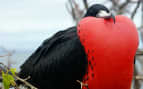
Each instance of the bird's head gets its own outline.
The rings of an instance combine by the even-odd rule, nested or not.
[[[95,4],[93,5],[89,8],[88,9],[84,17],[93,16],[93,17],[102,18],[108,19],[112,18],[115,24],[115,18],[113,14],[107,9],[109,8],[107,8],[103,5],[99,4]]]

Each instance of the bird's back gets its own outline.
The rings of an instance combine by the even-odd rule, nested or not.
[[[86,71],[87,62],[86,58],[86,54],[84,53],[84,49],[81,44],[78,38],[76,30],[76,27],[73,27],[66,30],[62,31],[61,31],[57,33],[52,37],[44,41],[42,45],[33,53],[21,67],[21,71],[20,71],[19,75],[21,78],[25,78],[29,76],[32,78],[28,80],[28,81],[40,89],[80,89],[80,84],[75,81],[78,80],[82,80],[82,78],[84,75]]]

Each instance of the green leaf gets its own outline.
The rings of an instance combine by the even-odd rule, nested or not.
[[[9,89],[10,85],[15,86],[16,86],[16,84],[13,76],[15,76],[16,70],[17,69],[10,69],[10,70],[5,73],[2,71],[3,82],[4,88],[5,89]],[[13,74],[12,75],[8,74],[9,71]]]
[[[5,89],[9,89],[10,85],[10,83],[8,79],[8,74],[6,74],[2,71],[3,82],[4,88]]]
[[[11,68],[10,71],[11,72],[13,76],[15,76],[16,70],[16,68]]]

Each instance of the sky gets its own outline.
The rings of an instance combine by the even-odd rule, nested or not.
[[[67,0],[0,0],[0,46],[3,46],[8,49],[13,50],[35,50],[42,42],[44,40],[51,36],[55,33],[60,30],[63,30],[74,25],[74,23],[71,18],[71,17],[67,11],[65,5],[67,2]],[[90,4],[90,5],[94,3],[101,3],[104,1],[102,0],[88,0]],[[138,19],[134,19],[138,21],[135,22],[139,22]],[[77,1],[80,2],[80,0]]]
[[[69,27],[73,25],[73,23],[70,16],[66,10],[65,5],[66,0],[54,0],[54,3],[52,0],[48,1],[50,0],[0,0],[0,40],[0,45],[5,47],[9,49],[19,49],[28,48],[26,47],[33,49],[33,48],[41,43],[41,41],[45,39],[54,33],[62,29],[68,28]]]
[[[0,46],[3,46],[11,50],[32,50],[37,48],[42,42],[44,40],[52,35],[56,32],[60,30],[63,30],[74,25],[74,23],[71,18],[71,17],[67,11],[66,6],[65,8],[65,3],[67,3],[67,0],[0,0]],[[98,3],[100,3],[98,0]]]
[[[58,29],[58,27],[62,27],[61,25],[62,25],[66,26],[71,24],[70,18],[69,17],[66,12],[64,4],[65,1],[63,0],[62,0],[63,2],[56,0],[54,0],[54,2],[47,0],[1,0],[0,3],[0,13],[1,11],[0,18],[0,25],[1,32],[14,32],[31,31],[38,31],[39,29],[44,30],[50,29],[54,27],[55,25]],[[64,21],[63,22],[63,17],[66,20]],[[62,21],[63,23],[60,25],[60,24]]]

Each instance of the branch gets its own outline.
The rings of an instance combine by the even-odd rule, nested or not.
[[[89,89],[88,86],[89,85],[78,80],[75,80],[81,85],[81,89],[83,89],[83,86],[87,87],[87,89]]]
[[[88,5],[87,0],[83,0],[84,5],[86,10],[87,10],[89,6]]]
[[[82,18],[84,12],[84,10],[80,9],[79,5],[77,3],[75,0],[68,0],[68,4],[66,4],[66,7],[71,16],[72,16],[73,21],[75,21],[76,22],[76,24],[79,22],[80,19]],[[87,4],[86,0],[84,0],[86,5]],[[69,5],[68,4],[69,4]],[[69,6],[69,7],[68,7]]]
[[[138,49],[136,53],[136,55],[143,55],[143,50]]]
[[[11,75],[15,78],[15,79],[20,81],[26,85],[27,86],[31,88],[32,89],[39,89],[37,88],[28,82],[26,81],[31,77],[29,77],[25,79],[23,79],[19,77],[16,75],[14,75],[10,72],[7,73]],[[0,69],[4,72],[6,73],[9,68],[7,66],[0,62]]]
[[[0,55],[0,57],[12,56],[11,55],[15,52],[13,51],[9,51],[5,48],[0,46],[0,47],[3,51],[7,53],[8,54],[2,55]]]
[[[141,26],[140,27],[143,31],[143,0],[142,0],[141,4],[142,2],[141,12],[142,10],[141,19]]]
[[[10,55],[4,55],[0,56],[1,57],[5,57]]]
[[[130,0],[126,0],[126,2],[124,2],[121,6],[120,4],[119,9],[124,9],[130,2]]]
[[[143,76],[139,75],[138,75],[134,77],[136,78],[134,79],[139,80],[143,80]]]
[[[71,13],[71,15],[74,21],[75,19],[76,21],[76,17],[73,4],[72,5],[72,0],[68,0],[68,2],[66,5],[67,9],[69,13],[70,15]],[[68,4],[69,3],[70,8],[69,6],[68,8]]]
[[[137,2],[137,4],[131,15],[131,19],[133,19],[140,5],[140,0]]]
[[[39,89],[37,88],[28,82],[26,80],[28,79],[23,79],[17,76],[15,76],[16,79],[24,83],[24,84],[32,89]]]
[[[110,0],[112,3],[112,5],[117,6],[118,6],[118,0]]]

